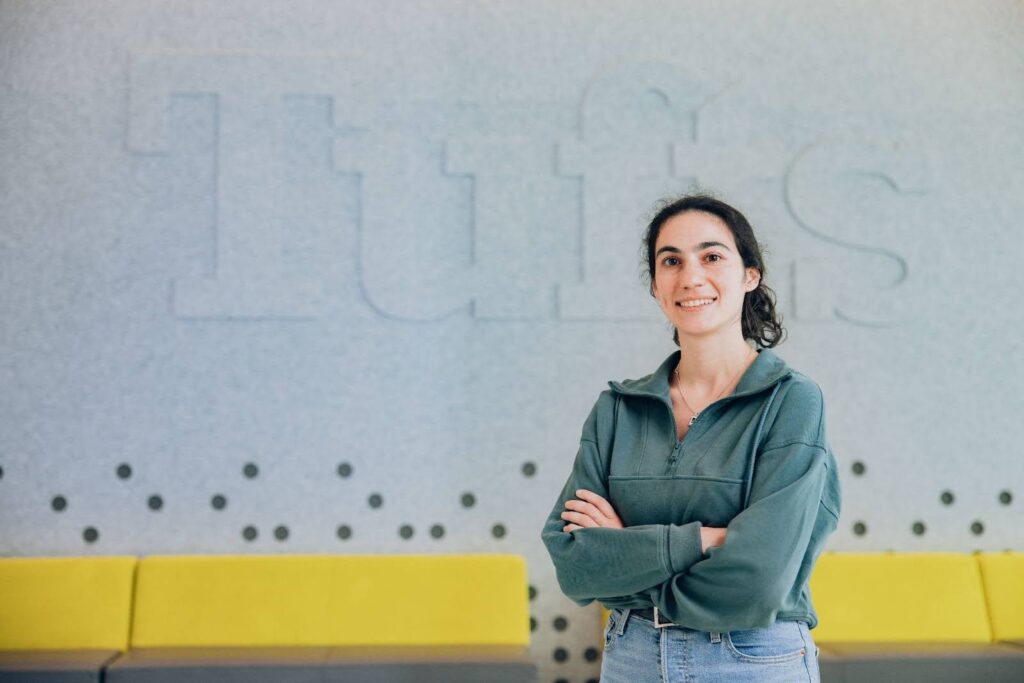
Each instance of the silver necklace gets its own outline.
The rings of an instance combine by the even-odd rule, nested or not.
[[[693,413],[688,423],[688,427],[691,426],[701,413],[693,411],[686,401],[681,389],[681,380],[677,366],[675,369],[675,373],[677,380],[677,391],[685,407]],[[708,405],[715,402],[723,394],[727,387],[731,386],[732,384],[745,368],[746,361],[751,357],[749,353],[737,374],[733,376],[732,380],[724,386],[722,390]],[[751,353],[757,353],[752,348]]]

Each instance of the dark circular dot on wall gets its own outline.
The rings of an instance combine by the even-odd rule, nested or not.
[[[399,532],[401,537],[405,539],[411,538],[414,534],[414,528],[410,525],[406,524],[401,526]]]
[[[497,523],[492,528],[492,535],[496,538],[503,538],[506,534],[506,529],[503,524]]]
[[[980,535],[984,533],[984,526],[982,522],[977,520],[971,523],[971,531],[976,535]]]
[[[854,523],[853,527],[853,531],[855,535],[862,536],[866,534],[867,530],[866,524],[860,521]]]
[[[98,530],[95,528],[90,526],[85,528],[83,532],[83,537],[86,542],[92,543],[98,540],[99,534]]]
[[[282,541],[287,539],[289,535],[289,531],[287,526],[283,525],[278,525],[274,530],[274,535],[276,539]]]
[[[353,469],[351,465],[347,462],[343,462],[338,465],[337,469],[337,473],[339,477],[346,478],[351,476]]]
[[[522,465],[522,471],[523,475],[529,477],[533,476],[536,472],[536,467],[535,463],[531,462],[527,462]]]
[[[853,473],[858,476],[863,475],[866,471],[866,465],[860,461],[856,461],[852,463],[851,469]]]
[[[1012,493],[1008,490],[1005,490],[999,493],[999,502],[1005,505],[1009,505],[1013,499]]]
[[[0,467],[0,479],[4,478],[3,477],[3,469],[1,465]]]
[[[339,539],[346,540],[352,536],[352,531],[350,526],[346,525],[340,525],[337,527],[336,534]]]
[[[51,501],[51,506],[53,510],[59,512],[64,510],[67,506],[67,502],[66,498],[60,495],[58,495],[53,497]]]
[[[251,479],[256,477],[258,474],[258,468],[256,464],[250,462],[245,464],[243,468],[243,472],[244,476]]]
[[[257,529],[253,526],[250,525],[245,527],[242,532],[242,535],[245,540],[250,541],[255,540],[258,534]]]
[[[912,530],[915,535],[922,535],[926,532],[926,527],[924,523],[920,521],[915,521],[912,526]]]
[[[535,618],[532,616],[530,618],[530,628],[531,632],[536,630],[537,626],[537,622]]]
[[[443,538],[445,531],[443,525],[438,524],[431,525],[430,534],[433,538]]]
[[[568,626],[568,622],[566,618],[562,616],[558,616],[553,619],[552,624],[554,629],[558,631],[565,631]]]
[[[535,599],[537,595],[537,589],[533,585],[529,585],[528,588],[529,600],[531,601]]]
[[[381,507],[383,503],[383,497],[379,494],[375,493],[368,496],[368,501],[371,508],[377,508]]]
[[[217,510],[221,510],[225,508],[227,504],[227,500],[226,497],[220,494],[215,494],[211,499],[211,506]]]
[[[120,463],[116,469],[116,475],[121,479],[129,479],[132,473],[132,469],[129,464],[125,463]]]
[[[461,497],[461,503],[465,508],[469,508],[475,506],[475,496],[471,493],[466,492]]]
[[[569,657],[568,651],[564,648],[558,647],[553,652],[553,659],[557,662],[561,663],[567,661]]]
[[[940,498],[941,502],[946,505],[951,505],[955,499],[954,495],[951,491],[947,490],[941,493]]]
[[[599,656],[598,650],[592,647],[588,647],[584,652],[584,659],[589,662],[592,662],[597,660]]]
[[[147,502],[148,506],[152,510],[157,511],[161,509],[163,505],[162,498],[158,495],[153,495],[149,497]]]

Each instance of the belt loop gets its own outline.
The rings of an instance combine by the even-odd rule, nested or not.
[[[624,608],[618,624],[617,631],[617,635],[621,636],[622,634],[629,616],[630,608]]]
[[[711,632],[710,637],[711,635],[711,642],[714,643],[720,643],[722,638],[721,637],[721,633],[719,632]]]

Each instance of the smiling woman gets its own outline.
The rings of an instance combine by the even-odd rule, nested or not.
[[[740,318],[739,338],[753,340],[764,346],[773,347],[784,341],[784,332],[775,310],[775,294],[763,281],[766,269],[759,244],[747,219],[737,210],[721,201],[705,195],[692,195],[668,204],[657,213],[648,226],[644,239],[647,256],[646,269],[650,282],[649,291],[659,302],[670,321],[676,322],[668,304],[682,308],[686,302],[703,297],[717,300],[720,295],[716,288],[723,286],[732,297],[718,305]],[[672,340],[680,345],[678,326]],[[684,244],[688,237],[694,244]]]
[[[769,681],[819,681],[817,651],[810,632],[818,623],[806,584],[827,538],[837,526],[842,499],[835,460],[827,439],[823,396],[818,385],[770,351],[784,335],[775,310],[774,294],[764,283],[765,266],[751,226],[738,210],[708,195],[692,195],[667,203],[652,219],[645,236],[649,290],[674,330],[675,350],[651,375],[608,383],[585,421],[572,470],[541,532],[563,593],[582,607],[597,599],[611,610],[600,679],[606,683],[687,680]]]

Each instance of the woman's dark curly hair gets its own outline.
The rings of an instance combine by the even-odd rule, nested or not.
[[[654,297],[653,286],[655,271],[655,249],[658,236],[663,225],[670,218],[687,211],[703,211],[719,217],[731,231],[745,268],[754,267],[760,272],[761,279],[757,288],[745,294],[741,320],[743,337],[762,347],[771,348],[782,342],[786,333],[781,324],[781,315],[777,313],[775,294],[764,282],[766,270],[759,244],[748,221],[743,214],[733,207],[707,193],[685,195],[676,199],[665,200],[647,228],[644,237],[647,265],[646,277],[650,295]],[[673,341],[679,346],[678,330],[674,330]]]

